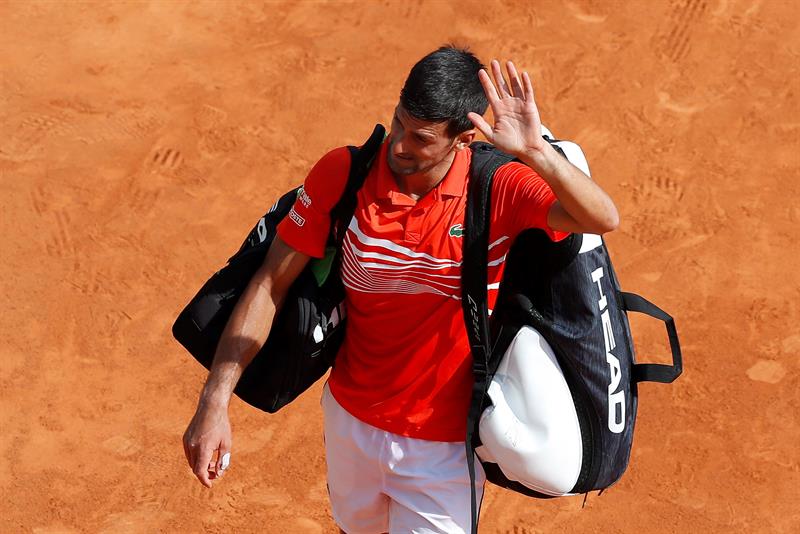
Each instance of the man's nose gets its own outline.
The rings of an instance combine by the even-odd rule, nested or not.
[[[403,155],[404,153],[404,140],[402,135],[397,134],[393,134],[390,146],[392,151],[392,154],[396,156]]]

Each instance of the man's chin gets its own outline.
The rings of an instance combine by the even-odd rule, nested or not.
[[[417,172],[417,166],[409,161],[409,166],[403,166],[399,165],[396,159],[389,157],[388,160],[388,165],[390,169],[394,174],[402,176],[406,176],[411,175]]]

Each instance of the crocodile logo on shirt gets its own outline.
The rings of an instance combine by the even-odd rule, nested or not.
[[[457,237],[459,238],[463,237],[464,230],[461,224],[457,224],[452,226],[449,230],[449,235],[453,237]]]

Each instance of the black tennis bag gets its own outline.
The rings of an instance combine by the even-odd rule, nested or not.
[[[345,315],[343,283],[338,275],[341,243],[356,206],[356,193],[361,188],[385,135],[384,127],[378,124],[362,148],[350,147],[351,163],[347,185],[341,198],[331,213],[331,231],[325,256],[322,260],[312,259],[290,288],[264,345],[244,371],[234,391],[244,402],[272,414],[293,400],[326,373],[333,363],[344,336]],[[281,220],[289,214],[302,187],[298,187],[282,196],[258,222],[239,249],[223,268],[212,276],[178,316],[172,328],[173,336],[205,367],[210,370],[219,340],[236,304],[252,277],[263,263]]]
[[[619,479],[628,465],[637,409],[637,384],[644,381],[673,382],[682,372],[682,358],[673,318],[638,295],[621,291],[605,244],[599,235],[574,234],[556,244],[541,230],[527,230],[519,235],[509,251],[497,301],[489,320],[487,306],[487,261],[489,208],[492,176],[499,167],[514,158],[485,143],[474,143],[465,228],[462,276],[464,313],[473,356],[474,384],[466,440],[469,474],[474,482],[474,450],[481,446],[479,422],[484,411],[492,405],[487,390],[512,341],[522,327],[531,326],[549,343],[569,388],[580,429],[581,463],[575,486],[561,494],[578,494],[607,488]],[[627,315],[629,311],[642,312],[665,322],[672,355],[672,365],[637,364]],[[481,460],[489,482],[532,497],[549,498],[556,495],[544,493],[507,476],[500,464]],[[544,136],[558,151],[588,174],[588,167],[578,146]],[[473,483],[472,529],[477,532],[477,515]]]

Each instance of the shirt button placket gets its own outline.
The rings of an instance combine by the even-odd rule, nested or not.
[[[413,244],[417,244],[420,242],[422,234],[422,226],[424,218],[424,209],[420,207],[416,207],[411,210],[408,217],[404,235],[404,238],[407,243]]]

